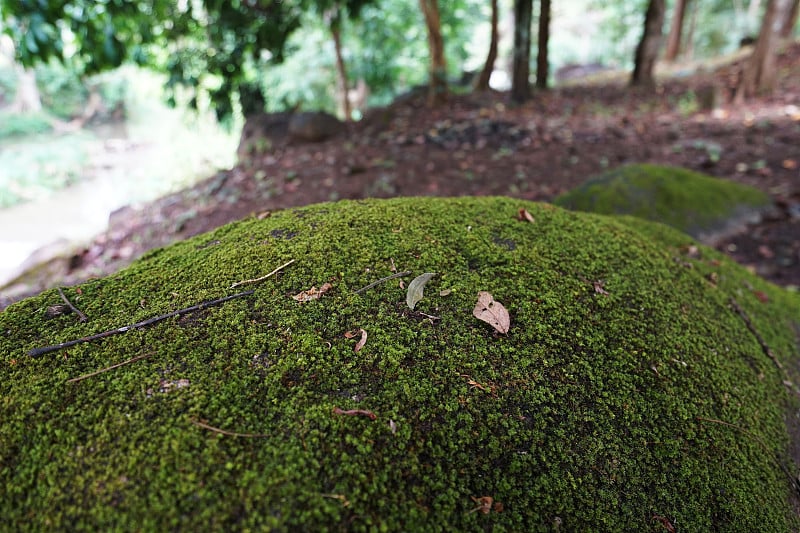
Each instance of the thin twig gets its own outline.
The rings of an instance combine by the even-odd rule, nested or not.
[[[88,321],[87,316],[74,306],[71,302],[65,295],[60,286],[57,289],[62,299],[70,308],[74,312],[78,315],[80,321],[83,322]]]
[[[293,259],[280,266],[271,272],[263,276],[258,278],[245,280],[234,283],[229,287],[232,288],[245,284],[254,283],[262,281],[266,279],[275,274],[281,270],[295,262],[295,259]]]
[[[140,355],[123,362],[118,363],[113,365],[78,377],[72,378],[67,380],[67,382],[77,382],[117,368],[137,361],[143,359],[152,355],[152,352],[146,354]]]
[[[761,347],[763,352],[771,359],[778,369],[783,370],[783,366],[774,354],[768,345],[755,328],[746,312],[738,304],[735,299],[730,298],[730,303],[733,308],[742,319],[750,332],[755,336]]]
[[[36,348],[28,351],[27,354],[32,357],[40,356],[45,354],[82,343],[90,342],[96,340],[117,334],[121,334],[133,329],[144,327],[171,317],[178,316],[191,312],[200,310],[229,301],[233,299],[252,294],[255,291],[249,290],[221,298],[201,303],[193,306],[150,318],[146,320],[130,325],[89,336],[69,341],[55,345]]]
[[[713,423],[737,429],[751,438],[766,452],[779,467],[787,477],[795,491],[800,492],[800,487],[794,477],[786,466],[780,461],[759,436],[755,434],[743,427],[726,421],[698,416],[694,418],[699,421]]]
[[[217,433],[225,435],[234,437],[253,438],[267,438],[271,435],[263,434],[241,433],[224,430],[204,423],[193,419],[190,421],[195,425],[204,429]]]
[[[409,275],[413,272],[410,271],[406,271],[404,272],[396,273],[386,277],[382,278],[363,287],[353,292],[353,294],[358,294],[376,286],[387,281],[397,278]]]
[[[343,410],[337,407],[333,407],[333,413],[338,415],[359,416],[364,416],[371,419],[371,420],[375,420],[377,417],[372,411],[359,409]]]

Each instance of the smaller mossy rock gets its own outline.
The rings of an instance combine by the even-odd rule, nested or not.
[[[764,281],[674,229],[629,217],[612,218],[506,198],[416,199],[330,203],[279,212],[264,220],[248,219],[148,254],[120,273],[63,291],[89,319],[82,323],[54,290],[20,302],[0,314],[0,515],[7,530],[282,531],[664,531],[788,531],[800,528],[792,506],[794,476],[786,420],[796,420],[794,394],[786,384],[798,362],[799,297]],[[247,290],[253,293],[37,357],[29,350],[113,330]],[[510,313],[510,329],[504,335],[474,313],[480,292],[486,291]],[[387,279],[396,269],[413,277],[432,272],[412,311],[398,279]],[[259,282],[233,287],[235,282],[260,278]]]
[[[556,198],[555,204],[572,210],[615,215],[625,214],[666,224],[682,231],[706,243],[712,243],[740,230],[748,223],[757,221],[764,209],[770,205],[770,199],[767,195],[752,187],[716,178],[678,167],[660,166],[648,164],[631,164],[606,172],[590,179],[575,189]]]

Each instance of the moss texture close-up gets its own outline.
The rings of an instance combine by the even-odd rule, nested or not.
[[[587,212],[618,215],[624,214],[664,223],[702,240],[713,240],[730,232],[740,229],[744,224],[757,218],[770,203],[769,196],[755,188],[681,168],[648,164],[631,164],[614,169],[592,178],[573,190],[557,198],[554,204],[567,208]]]
[[[416,198],[321,204],[241,221],[149,254],[115,275],[64,289],[64,295],[88,320],[65,310],[55,289],[10,306],[0,317],[0,517],[8,529],[54,530],[651,531],[785,531],[799,529],[789,423],[795,418],[800,297],[761,280],[677,230],[631,217],[609,217],[505,198]],[[251,294],[34,357],[28,351],[101,333],[248,290]],[[480,291],[487,291],[509,311],[511,326],[506,335],[472,315]],[[406,288],[414,276],[435,271],[413,311],[406,305]],[[234,283],[261,277],[294,260],[267,279],[231,288]],[[411,273],[354,292],[397,271]],[[301,304],[294,297],[305,292],[322,296]]]

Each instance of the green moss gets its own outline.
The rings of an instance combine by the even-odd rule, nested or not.
[[[770,201],[767,195],[754,188],[677,167],[671,167],[643,164],[635,164],[617,168],[590,179],[577,188],[557,198],[554,202],[559,206],[580,211],[616,215],[625,214],[664,223],[702,240],[731,230],[748,220],[759,215],[759,211],[769,205]]]
[[[265,220],[246,220],[149,254],[121,273],[65,291],[90,320],[81,324],[73,314],[46,319],[45,308],[61,300],[54,290],[19,303],[0,313],[0,511],[5,523],[30,529],[347,530],[503,531],[592,530],[661,531],[660,516],[682,531],[785,531],[800,526],[792,511],[792,484],[778,464],[791,465],[785,419],[794,402],[783,381],[791,377],[775,366],[733,305],[738,305],[786,369],[798,364],[799,297],[762,281],[708,248],[693,249],[689,236],[632,218],[614,219],[504,198],[420,199],[329,203],[280,212]],[[254,287],[255,294],[143,328],[32,359],[26,350],[104,331],[236,292],[231,283],[261,276],[292,258],[297,262]],[[355,296],[353,291],[391,273],[393,267],[414,273],[435,272],[414,312],[405,306],[405,291],[393,279]],[[471,315],[480,290],[488,291],[511,312],[512,328],[503,336]],[[320,299],[300,305],[290,296],[328,281],[334,287]],[[66,381],[143,354],[149,357],[77,382]],[[471,512],[484,495],[502,503],[502,511]],[[369,335],[358,353],[344,333],[363,328]],[[335,415],[334,408],[370,410],[377,417]],[[220,434],[196,425],[196,421],[232,432],[262,435],[247,437]],[[534,224],[517,220],[518,208],[528,209]]]

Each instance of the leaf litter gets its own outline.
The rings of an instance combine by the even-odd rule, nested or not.
[[[493,296],[489,292],[483,291],[478,292],[478,300],[472,314],[477,318],[489,324],[500,333],[504,334],[508,333],[510,326],[510,317],[508,312],[502,304],[494,300]]]

